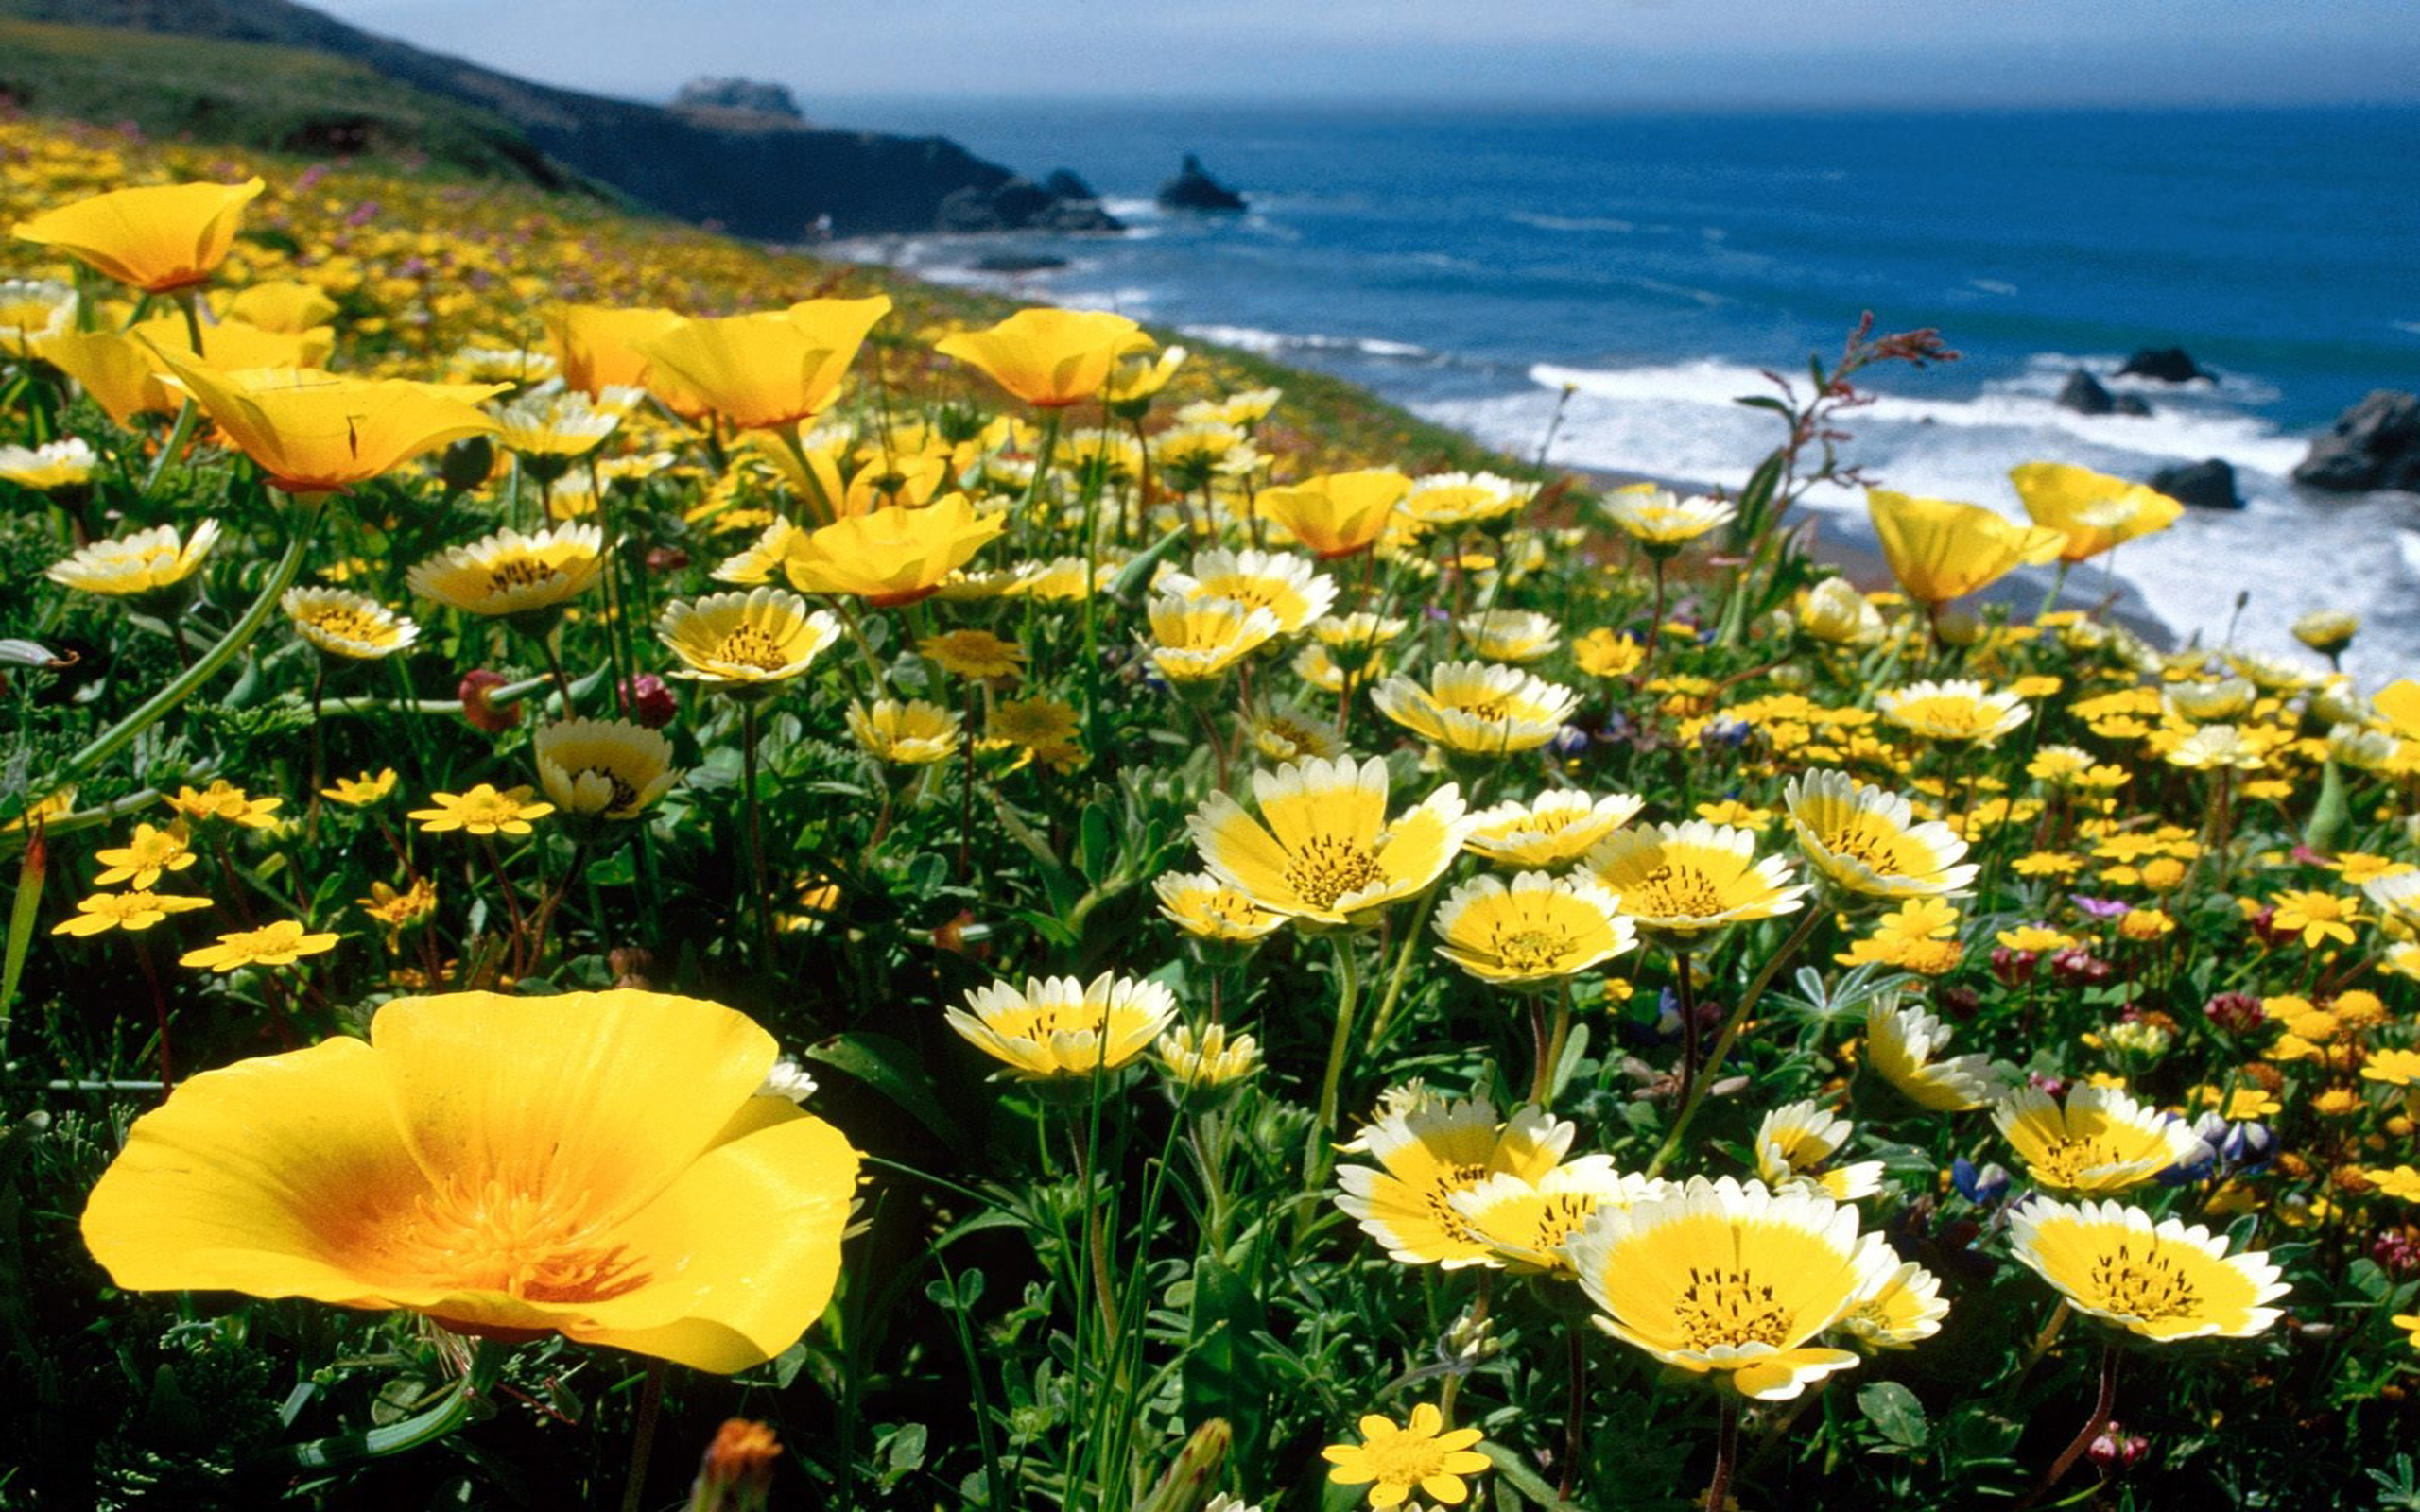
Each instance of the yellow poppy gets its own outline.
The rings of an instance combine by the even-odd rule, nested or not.
[[[473,404],[497,391],[497,386],[434,386],[401,380],[367,380],[302,369],[223,372],[178,353],[153,349],[231,443],[262,469],[272,485],[290,495],[336,493],[389,472],[413,457],[471,436],[493,433],[498,423]]]
[[[1155,344],[1133,320],[1111,313],[1039,307],[1021,310],[984,331],[954,335],[935,343],[935,351],[977,368],[1014,397],[1041,408],[1062,408],[1099,396],[1117,359]]]
[[[391,1001],[372,1020],[368,1042],[346,1038],[204,1074],[179,1086],[164,1106],[140,1119],[87,1203],[84,1240],[117,1285],[131,1290],[224,1291],[424,1314],[458,1331],[523,1337],[546,1332],[729,1374],[785,1350],[822,1311],[835,1284],[859,1158],[838,1132],[779,1096],[757,1095],[777,1059],[773,1039],[742,1016],[711,1003],[627,989],[522,999],[479,992]]]
[[[229,252],[246,206],[265,190],[265,181],[256,176],[240,184],[192,183],[138,187],[111,191],[46,212],[17,224],[12,234],[19,240],[53,247],[114,280],[151,294],[171,293],[205,283]]]
[[[795,425],[830,405],[868,331],[892,307],[888,296],[862,299],[806,301],[778,312],[687,320],[632,344],[651,363],[650,373],[666,376],[735,427],[748,431]]]
[[[1872,489],[1867,491],[1870,515],[1893,575],[1912,598],[1936,606],[1986,587],[2021,564],[2042,564],[2054,559],[2068,540],[2063,532],[2046,527],[2018,525],[1991,509],[1978,506]]]

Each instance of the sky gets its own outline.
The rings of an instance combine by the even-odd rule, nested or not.
[[[642,99],[664,99],[686,77],[735,74],[790,84],[808,112],[849,96],[1103,97],[1430,102],[1444,106],[1523,102],[1606,107],[2209,105],[2420,101],[2420,5],[2411,0],[305,0],[359,26],[539,80]]]

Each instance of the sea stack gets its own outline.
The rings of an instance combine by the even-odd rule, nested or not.
[[[1244,198],[1211,176],[1194,153],[1185,153],[1179,175],[1161,185],[1156,196],[1157,203],[1164,209],[1175,211],[1220,213],[1240,212],[1247,208]]]
[[[2292,470],[2295,482],[2332,492],[2392,490],[2420,492],[2420,396],[2393,390],[2376,390],[2340,416],[2327,434],[2314,440],[2305,459]]]

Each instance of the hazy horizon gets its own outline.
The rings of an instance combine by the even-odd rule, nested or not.
[[[1464,0],[1333,0],[1315,9],[1286,0],[1132,0],[1118,6],[1029,0],[824,0],[811,8],[736,0],[691,0],[676,8],[625,0],[316,0],[320,9],[367,29],[547,83],[658,101],[692,77],[736,76],[788,84],[810,112],[856,100],[1080,100],[1088,104],[1421,104],[1443,108],[1769,109],[2204,107],[2420,103],[2420,33],[2406,0],[2337,0],[2317,17],[2250,0],[2036,0],[2020,10],[1982,13],[1902,0],[1835,0],[1811,36],[1806,8],[1780,0],[1733,0],[1717,14],[1669,0],[1475,11]]]

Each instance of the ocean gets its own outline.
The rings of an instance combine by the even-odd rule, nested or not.
[[[2300,491],[2287,476],[2312,435],[2372,389],[2420,387],[2420,109],[1682,115],[1492,111],[899,100],[836,103],[832,119],[874,129],[939,132],[1028,173],[1072,167],[1133,228],[1124,236],[890,239],[847,249],[937,278],[1128,315],[1353,379],[1421,414],[1523,455],[1535,454],[1566,385],[1573,390],[1550,459],[1736,487],[1773,439],[1772,418],[1732,401],[1767,388],[1760,369],[1800,372],[1869,309],[1882,330],[1938,326],[1962,362],[1880,371],[1842,455],[1889,486],[2018,510],[2006,470],[2028,459],[2066,459],[2135,478],[2173,462],[2221,456],[2237,467],[2245,512],[2193,512],[2173,531],[2122,548],[2116,572],[2178,639],[2221,643],[2246,590],[2237,643],[2283,650],[2294,617],[2323,604],[2356,610],[2366,624],[2350,662],[2369,684],[2420,669],[2420,498]],[[1252,201],[1239,217],[1164,215],[1150,198],[1188,150]],[[2051,402],[2075,369],[2151,403],[2151,417],[2083,417]],[[2179,387],[2113,376],[2135,348],[2181,345],[2219,377]],[[1065,268],[1005,277],[971,266],[1003,246],[1066,258]],[[1861,532],[1862,500],[1844,491],[1812,502]]]

